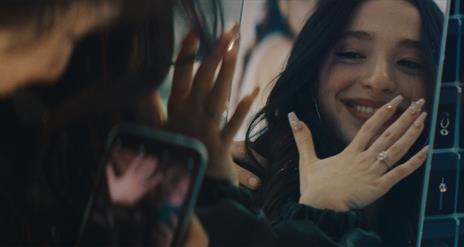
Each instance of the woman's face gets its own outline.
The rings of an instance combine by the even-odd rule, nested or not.
[[[421,40],[421,21],[419,12],[413,5],[403,0],[376,0],[374,1],[366,1],[355,13],[354,18],[348,28],[322,65],[319,78],[319,101],[323,117],[329,122],[330,126],[345,143],[349,143],[354,137],[364,122],[379,108],[397,95],[402,95],[405,99],[399,108],[404,110],[408,104],[426,96],[425,61]]]
[[[0,28],[0,97],[10,94],[19,87],[23,87],[36,82],[45,83],[55,82],[63,72],[71,55],[75,42],[97,27],[106,24],[117,15],[117,8],[112,4],[103,2],[99,4],[90,4],[79,2],[56,14],[54,25],[40,34],[37,33],[34,23],[23,24],[13,28],[9,27]]]

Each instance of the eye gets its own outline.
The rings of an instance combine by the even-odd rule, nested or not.
[[[426,67],[421,63],[411,59],[403,59],[399,61],[398,60],[397,64],[407,69],[414,70],[422,70]]]
[[[365,59],[366,57],[361,53],[354,51],[340,51],[342,52],[337,52],[336,55],[339,58],[349,60],[356,60]]]

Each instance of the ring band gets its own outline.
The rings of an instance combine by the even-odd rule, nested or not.
[[[206,112],[208,116],[218,122],[222,122],[224,118],[225,112],[221,114],[222,113],[218,113],[214,111],[208,109]]]
[[[377,160],[382,162],[387,168],[387,170],[390,170],[392,168],[389,163],[388,160],[388,156],[386,151],[383,151],[379,153],[376,158]]]

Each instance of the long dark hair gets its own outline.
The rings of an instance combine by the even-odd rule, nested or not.
[[[106,136],[112,126],[121,122],[133,122],[153,125],[151,95],[163,81],[173,61],[174,42],[173,23],[175,7],[179,7],[193,29],[197,31],[200,41],[207,51],[222,28],[220,20],[216,29],[202,28],[211,20],[221,19],[220,6],[213,0],[201,2],[202,6],[210,5],[215,7],[199,9],[200,0],[166,0],[160,1],[142,0],[132,1],[119,1],[128,7],[122,7],[122,15],[112,26],[95,32],[78,43],[65,73],[57,84],[51,87],[38,86],[25,89],[13,95],[12,104],[15,111],[23,106],[27,107],[21,115],[27,116],[36,115],[40,119],[29,126],[14,126],[10,131],[16,141],[18,134],[27,130],[31,135],[24,136],[24,142],[11,153],[3,153],[14,166],[21,170],[17,173],[21,178],[17,179],[25,189],[14,188],[12,194],[18,197],[17,204],[24,208],[24,214],[34,216],[28,224],[30,238],[35,242],[53,242],[62,244],[74,242],[84,207],[94,182],[97,168],[103,155]],[[46,16],[48,10],[68,6],[56,0],[41,0],[42,5],[31,9],[37,17]],[[32,146],[26,150],[29,155],[24,155],[25,146]],[[102,2],[99,0],[88,0],[88,2]],[[30,176],[24,180],[25,174]]]
[[[272,218],[278,214],[284,203],[298,199],[299,195],[298,162],[298,154],[291,130],[288,124],[287,114],[292,111],[313,130],[313,137],[318,157],[323,158],[335,155],[344,149],[345,144],[326,128],[326,124],[320,118],[317,93],[318,89],[317,81],[322,63],[336,43],[352,18],[355,11],[365,1],[351,0],[327,0],[320,1],[315,12],[305,25],[294,44],[287,66],[278,79],[264,107],[255,117],[248,129],[246,142],[249,155],[253,157],[252,149],[264,156],[268,162],[267,168],[257,165],[248,167],[264,180],[262,188],[257,192],[257,198],[267,214]],[[428,76],[427,94],[431,99],[437,64],[443,18],[440,10],[432,0],[405,0],[416,6],[420,13],[422,22],[422,40],[425,46]],[[406,181],[395,188],[390,201],[403,196],[403,191],[411,191],[403,185]],[[406,157],[418,151],[418,148],[424,144],[426,133],[421,138]],[[263,129],[263,123],[267,126]]]

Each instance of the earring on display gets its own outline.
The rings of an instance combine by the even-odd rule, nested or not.
[[[449,114],[448,112],[444,112],[443,115],[444,115],[440,122],[440,126],[441,128],[440,133],[442,136],[446,136],[449,135],[449,131],[448,128],[450,124]]]
[[[443,208],[443,194],[448,191],[446,190],[448,189],[446,184],[445,181],[444,177],[442,177],[441,182],[439,185],[440,196],[439,203],[439,210],[442,210]]]

